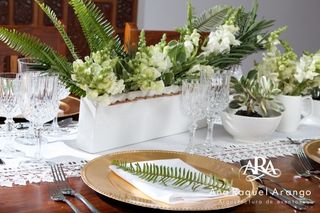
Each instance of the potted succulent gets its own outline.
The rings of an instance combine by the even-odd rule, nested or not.
[[[258,76],[257,70],[252,70],[245,76],[243,76],[239,79],[232,77],[230,87],[233,98],[229,104],[229,108],[222,113],[222,122],[226,131],[233,136],[235,140],[250,142],[259,140],[268,135],[272,134],[279,124],[281,119],[282,105],[275,100],[275,97],[281,92],[272,81],[265,76]]]

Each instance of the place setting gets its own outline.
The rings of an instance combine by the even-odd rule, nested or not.
[[[212,211],[219,210],[237,212],[285,212],[298,211],[315,212],[319,211],[320,159],[320,84],[320,51],[297,48],[296,42],[289,41],[286,37],[292,26],[277,26],[283,22],[262,17],[264,4],[254,0],[251,6],[213,5],[200,13],[195,10],[198,4],[186,3],[186,22],[174,31],[142,30],[126,16],[123,21],[115,20],[122,11],[137,16],[138,0],[127,3],[120,1],[100,1],[69,0],[59,4],[33,0],[32,7],[41,14],[26,32],[2,24],[0,15],[0,43],[18,55],[9,55],[5,64],[0,60],[0,116],[3,123],[0,127],[0,195],[3,199],[2,211],[16,211],[39,212],[44,209],[50,212],[132,212],[134,207],[142,211]],[[51,32],[50,36],[42,37],[46,30]],[[59,7],[64,8],[62,13],[57,12]],[[10,0],[10,10],[15,10]],[[254,62],[250,56],[258,56]],[[125,10],[132,3],[133,8]]]

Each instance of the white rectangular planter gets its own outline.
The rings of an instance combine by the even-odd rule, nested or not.
[[[79,131],[77,141],[77,146],[81,149],[87,152],[94,153],[127,145],[184,132],[188,129],[189,120],[188,117],[183,114],[181,110],[180,95],[173,95],[171,96],[164,96],[152,98],[142,99],[127,102],[108,106],[104,106],[100,104],[95,105],[93,102],[86,98],[81,99],[79,123]]]

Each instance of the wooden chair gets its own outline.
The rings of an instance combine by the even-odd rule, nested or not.
[[[125,25],[124,38],[124,44],[127,51],[134,50],[137,48],[139,37],[141,30],[138,29],[136,24],[134,23],[126,23]],[[153,45],[157,43],[161,40],[163,34],[166,33],[167,37],[167,41],[176,40],[178,40],[180,35],[178,32],[172,31],[163,31],[149,30],[145,30],[145,34],[147,45]]]

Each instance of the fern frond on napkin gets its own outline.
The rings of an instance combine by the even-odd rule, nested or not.
[[[213,175],[210,176],[203,173],[199,172],[192,171],[188,169],[179,167],[173,167],[162,165],[157,165],[153,163],[144,163],[141,165],[137,162],[133,163],[129,163],[125,161],[114,160],[111,164],[122,170],[138,177],[146,181],[153,183],[160,183],[168,187],[173,186],[173,187],[182,188],[191,186],[191,190],[195,191],[199,188],[204,189],[209,189],[212,191],[219,193],[228,192],[232,188],[232,184],[225,179],[220,179]]]

